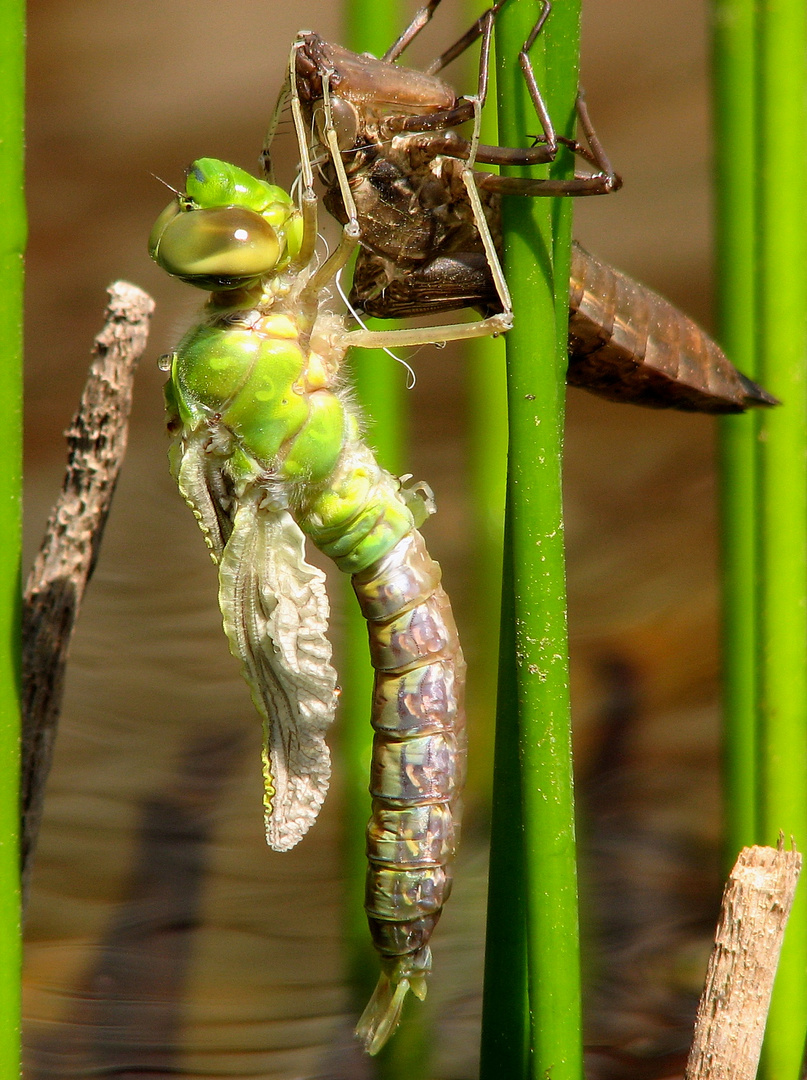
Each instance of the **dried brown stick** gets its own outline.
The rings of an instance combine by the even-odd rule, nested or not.
[[[108,290],[109,298],[103,331],[96,337],[88,377],[77,412],[67,433],[68,461],[61,495],[51,511],[43,541],[24,591],[22,617],[22,699],[23,721],[21,792],[21,867],[25,897],[42,813],[44,789],[50,767],[62,697],[69,644],[87,582],[93,573],[119,471],[126,449],[133,379],[137,363],[145,348],[154,302],[145,292],[126,282],[115,282]]]
[[[694,1037],[684,1080],[755,1080],[774,980],[784,934],[802,863],[802,855],[796,851],[754,846],[741,851],[725,889],[713,949],[697,1014]]]

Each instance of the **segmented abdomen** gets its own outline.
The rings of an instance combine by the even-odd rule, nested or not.
[[[702,412],[725,413],[740,412],[752,405],[776,405],[776,400],[735,368],[716,344],[691,320],[666,300],[618,271],[598,261],[578,245],[573,245],[570,287],[569,356],[567,382],[611,399],[656,407]]]
[[[370,788],[373,809],[367,836],[368,869],[365,905],[374,944],[381,957],[382,977],[356,1029],[370,1053],[377,1053],[396,1026],[407,990],[423,998],[431,960],[428,942],[451,888],[449,862],[456,847],[466,753],[464,698],[465,666],[448,597],[442,589],[440,567],[429,555],[417,528],[434,509],[428,489],[407,487],[378,465],[370,449],[352,432],[347,432],[341,456],[327,484],[299,519],[300,525],[321,550],[352,576],[353,586],[368,626],[371,661],[376,672],[371,719],[374,735]]]
[[[405,976],[428,970],[428,940],[450,891],[451,879],[448,863],[457,845],[459,798],[464,778],[466,750],[463,698],[465,667],[448,598],[440,585],[440,568],[429,556],[420,533],[414,530],[367,570],[353,577],[354,588],[369,627],[371,659],[376,672],[371,723],[375,731],[370,789],[374,805],[366,839],[369,864],[365,904],[376,949]]]

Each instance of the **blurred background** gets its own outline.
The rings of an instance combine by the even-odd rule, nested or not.
[[[26,1069],[29,1080],[75,1077],[362,1077],[371,1075],[351,1036],[355,1021],[341,948],[340,771],[315,830],[289,855],[270,853],[263,842],[258,721],[220,629],[214,570],[196,526],[168,475],[158,358],[192,322],[203,295],[167,278],[148,258],[145,238],[169,196],[155,176],[179,187],[183,168],[197,156],[217,156],[254,170],[294,35],[302,26],[341,41],[338,4],[326,2],[143,0],[40,0],[30,6],[28,155],[31,235],[28,262],[27,567],[62,479],[65,430],[78,400],[110,280],[127,277],[158,300],[150,346],[137,378],[130,445],[96,572],[78,624],[27,923],[25,986]],[[579,795],[590,1075],[667,1076],[680,1071],[720,893],[714,420],[613,405],[572,389],[568,404],[566,499],[573,700]],[[664,294],[708,328],[711,318],[706,0],[585,0],[582,76],[597,129],[626,185],[616,197],[578,201],[575,234],[592,252]],[[414,358],[418,384],[409,396],[411,446],[406,469],[433,486],[440,511],[426,529],[430,550],[441,563],[472,672],[487,662],[486,628],[474,621],[486,583],[475,559],[463,356],[431,349]],[[428,1076],[443,1080],[475,1076],[480,1015],[491,732],[490,694],[470,700],[472,775],[454,893],[435,937],[435,971],[424,1012],[434,1036]],[[448,0],[408,62],[418,64],[440,51],[468,25],[467,6]],[[279,180],[289,184],[297,158],[291,136],[281,141]],[[342,592],[335,588],[334,637],[339,643]]]

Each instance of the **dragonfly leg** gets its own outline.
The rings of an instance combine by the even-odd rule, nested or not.
[[[529,50],[546,18],[546,11],[532,31],[519,55],[519,63],[544,134],[536,136],[536,145],[526,150],[513,148],[479,146],[477,160],[487,164],[522,166],[542,164],[553,159],[559,142],[593,166],[596,172],[586,176],[578,175],[567,181],[525,179],[526,187],[504,184],[498,187],[493,183],[485,183],[488,190],[533,195],[568,195],[605,194],[618,190],[622,185],[622,180],[615,172],[591,121],[583,89],[579,87],[576,102],[576,115],[586,142],[561,136],[556,136],[529,59]],[[549,150],[553,151],[551,159],[543,156]]]
[[[612,193],[622,187],[622,180],[615,172],[590,119],[583,89],[579,88],[576,103],[576,114],[585,142],[556,135],[537,83],[529,56],[529,49],[545,19],[545,14],[536,26],[519,54],[519,63],[543,131],[536,139],[536,145],[528,149],[482,146],[478,148],[477,158],[480,162],[502,166],[527,166],[543,164],[554,159],[558,143],[563,145],[593,166],[596,171],[588,175],[578,175],[566,181],[511,178],[499,178],[506,182],[497,186],[492,175],[483,185],[487,190],[521,194],[554,196],[561,195],[575,196]]]
[[[512,314],[501,313],[482,320],[464,323],[399,329],[386,331],[355,330],[346,332],[341,342],[347,347],[354,346],[364,348],[390,348],[416,346],[432,344],[438,345],[451,341],[456,341],[482,337],[497,336],[512,328],[513,322]]]
[[[551,11],[551,0],[542,0],[541,12],[519,54],[519,60],[543,134],[536,139],[536,144],[527,151],[511,151],[520,154],[528,153],[531,160],[515,164],[539,164],[551,162],[557,154],[557,138],[529,59],[528,53],[542,29]],[[491,35],[495,18],[507,0],[501,0],[480,17],[463,37],[426,70],[427,74],[433,75],[457,56],[478,37],[482,37],[476,97],[484,105],[487,95]],[[390,118],[386,126],[391,133],[402,132],[419,133],[453,128],[474,117],[473,95],[459,98],[455,107],[419,116],[399,116]],[[508,148],[484,147],[484,154],[480,154],[480,160],[491,163],[490,154],[512,153]],[[459,145],[451,156],[466,156]]]
[[[583,88],[579,87],[576,101],[576,109],[579,122],[592,155],[592,163],[603,177],[610,178],[612,182],[616,184],[615,191],[621,186],[621,178],[615,173],[605,150],[597,135],[590,118]],[[574,149],[576,153],[585,154],[582,147],[576,143]]]
[[[488,89],[490,47],[495,16],[506,0],[488,9],[477,21],[461,41],[468,40],[465,46],[481,35],[482,40],[479,64],[477,90],[476,94],[460,97],[453,107],[416,116],[408,115],[390,116],[385,125],[386,130],[391,134],[404,132],[421,133],[429,131],[440,131],[453,128],[473,118],[475,114],[475,101],[484,106]],[[430,68],[426,73],[430,75],[434,73]],[[549,0],[543,0],[547,5]]]
[[[576,100],[576,111],[579,123],[585,137],[585,144],[559,135],[557,142],[564,145],[594,166],[597,172],[587,175],[576,175],[568,180],[540,179],[521,177],[505,177],[492,174],[476,173],[477,182],[483,190],[505,194],[554,197],[559,196],[580,196],[606,194],[619,190],[622,185],[622,179],[614,170],[592,124],[585,99],[584,91],[580,88]],[[480,146],[477,153],[477,160],[490,164],[505,165],[523,165],[540,164],[540,160],[531,160],[536,150],[539,157],[545,148],[541,146],[528,150]]]
[[[281,116],[291,95],[290,77],[287,69],[287,74],[278,96],[270,121],[261,152],[260,159],[263,174],[270,183],[275,183],[274,171],[271,154],[271,148],[279,126]]]
[[[474,100],[484,104],[488,92],[490,41],[495,16],[507,0],[502,0],[485,12],[465,35],[426,71],[433,75],[478,37],[482,36],[477,95],[460,98],[454,108],[417,116],[395,116],[388,119],[384,127],[391,133],[408,132],[417,133],[419,147],[429,154],[448,156],[502,166],[531,166],[553,162],[560,143],[592,165],[596,171],[593,175],[578,175],[567,181],[529,180],[527,189],[506,183],[497,188],[492,182],[484,184],[490,190],[545,196],[604,194],[619,189],[622,180],[615,174],[591,122],[582,90],[578,94],[577,115],[585,138],[584,142],[557,135],[537,81],[529,55],[551,12],[551,0],[542,0],[541,11],[519,53],[519,62],[541,129],[532,148],[494,147],[477,142],[475,153],[466,140],[446,136],[443,132],[471,119],[474,114]],[[426,132],[437,133],[431,137]]]
[[[541,164],[551,162],[557,151],[557,140],[552,122],[536,80],[529,56],[529,51],[540,33],[551,11],[551,0],[542,0],[541,12],[519,54],[519,61],[543,134],[536,138],[536,145],[531,148],[533,159],[528,164]],[[490,37],[495,17],[507,1],[501,0],[480,16],[467,32],[426,69],[427,74],[434,75],[464,51],[478,37],[482,36],[477,95],[483,105],[486,99],[489,74]],[[395,118],[388,125],[390,130],[418,132],[455,127],[473,116],[473,97],[462,97],[455,108],[425,115]],[[492,152],[507,153],[507,148],[486,148]]]
[[[500,0],[482,14],[465,33],[462,37],[446,50],[424,70],[428,75],[436,75],[470,47],[473,42],[483,34],[485,22],[490,17],[494,18],[508,0]]]
[[[430,0],[427,4],[418,10],[409,25],[381,58],[385,62],[391,63],[398,59],[408,46],[430,21],[441,0]]]
[[[323,129],[321,135],[327,146],[336,174],[347,220],[343,227],[340,242],[336,249],[310,278],[301,294],[302,299],[319,297],[321,292],[346,264],[358,245],[361,232],[355,202],[349,184],[334,124],[330,93],[330,76],[326,71],[322,77],[323,103]],[[306,163],[310,174],[310,159]],[[299,97],[297,103],[299,109]]]
[[[303,45],[299,40],[294,42],[290,51],[287,79],[290,102],[300,161],[300,180],[302,188],[300,199],[301,210],[303,217],[303,236],[299,253],[294,264],[295,269],[303,269],[310,264],[314,256],[318,232],[317,212],[318,202],[313,183],[313,175],[304,119],[296,82],[296,72],[297,52]],[[279,104],[284,95],[282,90]]]
[[[594,165],[597,171],[588,175],[579,175],[563,180],[505,176],[478,172],[474,173],[479,187],[486,191],[534,197],[581,196],[608,194],[621,189],[622,179],[613,169],[605,151],[592,125],[585,100],[584,91],[579,89],[576,105],[578,119],[586,139],[586,145],[558,136],[558,141]],[[530,151],[509,151],[504,148],[491,148],[480,146],[477,155],[478,160],[499,165],[512,165],[533,164],[524,160]],[[496,151],[495,155],[487,155],[488,148]]]
[[[481,111],[482,101],[477,97],[474,102],[474,128],[468,158],[462,172],[462,179],[468,195],[476,227],[479,233],[496,290],[504,315],[512,317],[512,303],[509,291],[486,216],[480,198],[473,168],[478,147],[481,124]],[[489,18],[486,33],[483,39],[483,51],[486,61],[489,51],[492,20]]]
[[[543,144],[544,148],[554,157],[557,149],[557,142],[555,132],[545,103],[536,79],[529,55],[529,51],[543,28],[551,10],[551,4],[548,0],[544,0],[541,13],[519,53],[519,64],[528,89],[533,106],[542,128],[543,134],[536,139],[536,144]]]

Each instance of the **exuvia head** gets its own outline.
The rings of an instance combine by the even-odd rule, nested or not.
[[[185,188],[158,217],[149,236],[149,254],[168,273],[198,287],[211,291],[241,288],[284,269],[299,253],[302,236],[302,218],[292,199],[283,189],[256,178],[234,165],[212,158],[202,158],[194,162],[187,171]]]

